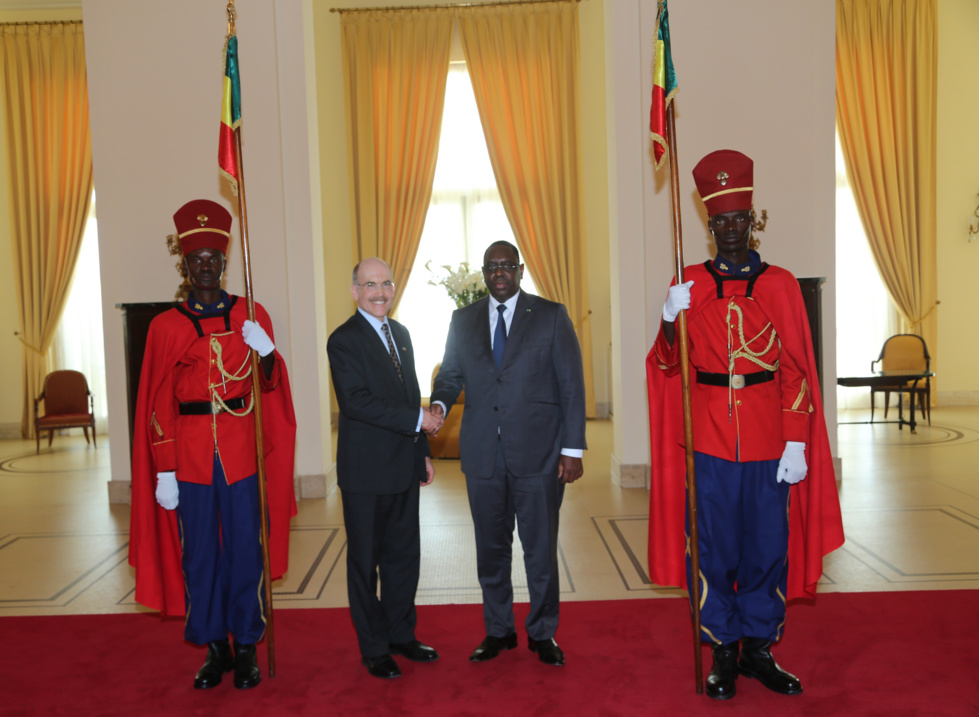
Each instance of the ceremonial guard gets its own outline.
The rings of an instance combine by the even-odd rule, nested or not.
[[[839,504],[822,407],[808,319],[797,280],[789,271],[763,262],[752,246],[753,161],[739,151],[721,150],[705,156],[693,170],[695,183],[707,210],[709,228],[717,250],[716,259],[685,268],[684,281],[669,288],[660,331],[647,359],[652,456],[649,560],[652,580],[663,585],[690,584],[690,554],[684,539],[684,490],[685,456],[680,386],[680,355],[675,322],[681,309],[687,313],[701,597],[700,615],[702,637],[713,646],[713,665],[707,680],[706,694],[715,699],[733,698],[738,674],[758,679],[769,689],[785,694],[802,693],[801,680],[777,666],[769,648],[783,636],[787,598],[813,596],[822,570],[822,556],[843,543]],[[689,515],[685,532],[689,542]]]
[[[262,680],[255,650],[265,631],[263,571],[251,349],[259,353],[272,579],[281,576],[288,566],[289,518],[296,513],[293,486],[295,421],[285,364],[274,348],[271,320],[264,308],[255,303],[255,322],[247,320],[246,301],[221,289],[232,219],[230,213],[216,202],[200,199],[184,204],[173,217],[192,292],[186,301],[157,316],[150,325],[141,373],[133,431],[133,452],[130,563],[136,568],[136,600],[167,615],[186,614],[185,640],[208,647],[206,661],[194,678],[195,689],[215,687],[233,669],[235,688],[252,688]]]

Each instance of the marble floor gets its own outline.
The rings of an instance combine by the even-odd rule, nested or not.
[[[916,435],[893,424],[840,424],[838,432],[838,454],[841,461],[840,492],[847,543],[826,560],[821,592],[857,592],[938,589],[979,589],[979,407],[934,408],[931,425],[919,424]],[[108,438],[100,435],[98,449],[87,444],[81,435],[66,435],[36,454],[33,441],[0,440],[0,616],[136,612],[143,610],[133,599],[134,576],[127,562],[129,506],[107,503]],[[676,590],[650,584],[646,570],[647,490],[618,488],[610,482],[611,422],[589,421],[584,478],[566,491],[560,535],[562,600],[644,599],[681,594]],[[439,460],[435,483],[421,491],[422,570],[417,599],[419,604],[477,603],[481,600],[475,572],[475,548],[464,482],[457,460]],[[275,607],[280,609],[345,606],[344,529],[339,497],[335,489],[325,498],[301,501],[291,529],[290,573],[274,585]],[[514,559],[515,599],[528,599],[521,560]],[[840,421],[865,421],[867,412],[843,412]]]

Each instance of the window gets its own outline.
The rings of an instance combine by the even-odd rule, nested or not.
[[[885,339],[896,332],[896,312],[882,283],[870,250],[847,177],[838,134],[836,144],[836,286],[837,312],[837,375],[842,376],[864,376],[870,373],[871,362],[878,356]],[[852,388],[837,386],[838,409],[869,408],[870,391],[866,388]]]
[[[93,194],[73,279],[65,309],[58,326],[51,352],[53,369],[71,369],[84,373],[93,396],[96,427],[100,434],[107,433],[107,404],[102,317],[102,303],[97,226],[95,214],[95,199]]]
[[[466,261],[472,270],[481,266],[483,254],[490,244],[501,239],[517,244],[500,199],[485,142],[469,75],[465,63],[453,62],[450,66],[433,192],[418,252],[396,316],[411,332],[419,384],[423,396],[430,396],[432,372],[442,358],[452,312],[456,307],[441,286],[430,285],[428,281],[442,276],[441,267],[447,264],[454,269]],[[529,273],[525,269],[521,289],[537,293]],[[424,266],[429,262],[434,274]]]

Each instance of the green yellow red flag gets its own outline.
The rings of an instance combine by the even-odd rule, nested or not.
[[[656,24],[657,29],[654,47],[654,67],[653,86],[650,116],[650,131],[654,146],[655,168],[660,168],[666,159],[668,148],[666,137],[666,120],[667,110],[678,90],[677,82],[671,55],[667,0],[659,0]]]
[[[233,192],[237,197],[240,178],[240,170],[238,160],[237,135],[235,131],[241,123],[239,67],[238,68],[237,36],[233,34],[227,37],[224,50],[225,62],[222,109],[218,156],[220,172],[230,183]]]

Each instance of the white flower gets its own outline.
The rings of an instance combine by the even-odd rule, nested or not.
[[[459,309],[489,294],[485,284],[481,271],[471,271],[467,263],[462,262],[456,270],[449,265],[442,265],[446,272],[446,276],[437,280],[429,280],[428,283],[434,286],[441,286],[445,288],[449,296]],[[425,265],[426,269],[434,275],[431,266],[431,259]]]

